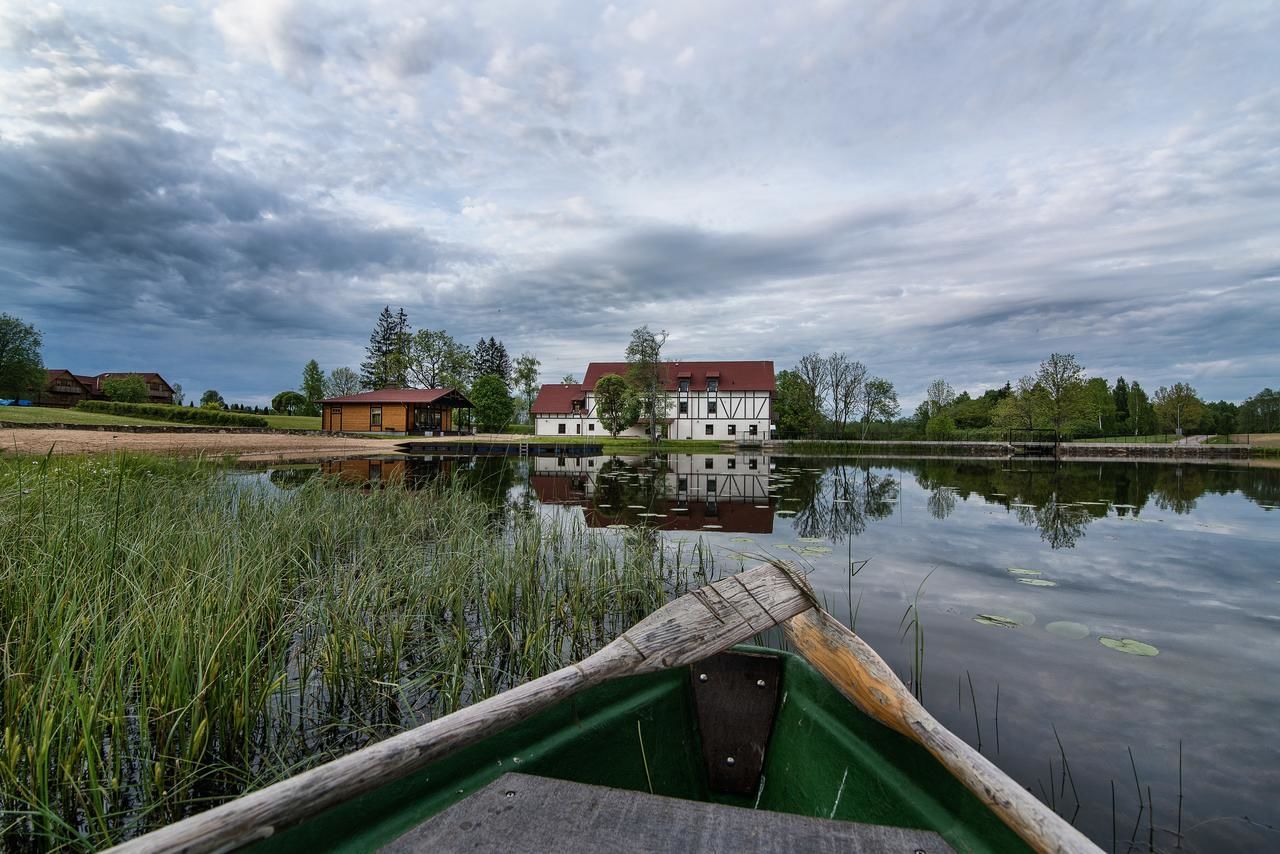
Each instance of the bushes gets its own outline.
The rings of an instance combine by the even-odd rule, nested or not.
[[[153,420],[206,425],[263,428],[269,427],[267,420],[260,416],[235,413],[211,409],[152,404],[143,404],[108,401],[82,401],[74,408],[83,411],[125,416],[133,416]]]
[[[505,426],[503,433],[513,434],[532,435],[534,432],[534,424],[522,424],[512,423]]]

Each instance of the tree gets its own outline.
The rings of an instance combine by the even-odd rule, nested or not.
[[[776,390],[773,410],[780,438],[793,438],[812,435],[816,428],[820,415],[814,409],[814,402],[809,385],[796,371],[785,370],[778,373],[776,380]]]
[[[514,381],[517,388],[523,393],[525,401],[525,409],[529,424],[533,422],[531,409],[538,390],[539,369],[541,364],[539,360],[530,353],[522,353],[515,362]]]
[[[366,359],[361,365],[361,384],[365,389],[397,388],[407,385],[407,372],[409,341],[409,334],[407,317],[402,308],[394,315],[388,306],[384,306],[366,349]]]
[[[859,361],[851,360],[843,353],[832,353],[827,357],[826,376],[831,398],[832,419],[837,429],[838,437],[843,438],[846,425],[857,405],[867,374],[867,367]]]
[[[954,421],[945,412],[930,416],[926,429],[926,438],[930,441],[947,441],[953,438],[956,428]]]
[[[639,400],[624,378],[616,374],[606,374],[597,381],[594,388],[595,407],[596,415],[604,428],[615,438],[618,433],[634,424],[641,414]]]
[[[324,397],[326,378],[317,361],[313,359],[306,363],[303,370],[301,390],[304,402],[299,410],[299,414],[310,416],[319,416],[321,411],[320,402]]]
[[[1043,392],[1042,404],[1045,418],[1055,431],[1055,439],[1059,439],[1065,426],[1070,422],[1083,417],[1086,411],[1087,401],[1084,390],[1083,369],[1074,355],[1053,353],[1049,358],[1042,362],[1036,376],[1036,382]]]
[[[414,333],[411,337],[407,367],[408,375],[414,386],[425,388],[465,388],[472,371],[472,353],[466,346],[459,343],[443,329],[438,330],[422,329]]]
[[[1088,380],[1085,384],[1085,393],[1086,404],[1091,421],[1096,419],[1097,430],[1100,435],[1105,434],[1107,427],[1114,424],[1116,413],[1116,409],[1114,395],[1105,378],[1095,377]]]
[[[478,341],[473,354],[474,371],[476,376],[492,375],[498,377],[509,387],[512,380],[512,364],[503,343],[491,336],[487,341],[483,338]]]
[[[102,391],[111,401],[134,403],[146,403],[150,397],[145,380],[137,374],[128,374],[128,375],[109,377],[102,381]]]
[[[893,383],[882,377],[873,377],[862,384],[858,405],[862,427],[861,438],[865,440],[870,424],[874,421],[887,421],[897,417],[900,408]]]
[[[174,405],[178,406],[182,406],[184,402],[184,392],[181,384],[172,384],[173,400]]]
[[[1229,435],[1236,432],[1239,408],[1236,404],[1223,400],[1205,405],[1205,413],[1201,420],[1201,428],[1218,435]]]
[[[11,398],[22,398],[43,388],[47,378],[41,358],[42,334],[33,326],[12,315],[0,313],[0,397]]]
[[[1280,432],[1280,392],[1266,387],[1260,392],[1244,401],[1239,407],[1238,428],[1242,431],[1251,433],[1258,432]]]
[[[354,370],[348,367],[340,367],[334,369],[329,375],[325,383],[325,389],[324,396],[328,398],[341,397],[358,393],[361,388],[360,377]]]
[[[666,417],[669,407],[669,400],[665,388],[667,377],[666,365],[661,358],[661,350],[669,335],[665,330],[655,334],[646,325],[632,331],[632,339],[626,349],[626,360],[629,365],[627,378],[639,402],[641,415],[649,421],[649,436],[654,443],[658,443],[657,419]]]
[[[274,396],[271,402],[271,408],[276,414],[287,415],[306,414],[308,402],[305,396],[294,390],[285,390]]]
[[[208,389],[203,394],[200,400],[201,407],[211,407],[221,409],[226,408],[225,401],[220,393],[213,389]]]
[[[577,384],[577,380],[575,375],[571,373],[562,376],[561,382],[565,384]]]
[[[1155,414],[1147,395],[1138,382],[1134,381],[1129,386],[1128,408],[1129,414],[1129,423],[1135,436],[1153,432],[1155,428]]]
[[[1129,388],[1124,376],[1119,376],[1113,387],[1112,394],[1117,429],[1127,428],[1130,415],[1128,407],[1129,393]]]
[[[1184,427],[1192,427],[1198,423],[1203,409],[1203,404],[1193,387],[1186,383],[1179,382],[1170,387],[1161,386],[1154,395],[1154,409],[1163,423],[1173,427],[1177,435],[1183,435]]]
[[[479,426],[485,432],[501,432],[511,420],[514,412],[514,407],[508,388],[501,378],[493,375],[485,375],[478,378],[472,387],[470,396]]]
[[[824,409],[824,400],[828,386],[828,361],[819,352],[813,352],[802,357],[795,367],[794,372],[808,390],[810,398],[810,410],[819,416],[814,421],[811,429],[815,434],[819,427]]]
[[[944,379],[940,378],[931,382],[926,391],[926,400],[928,404],[928,414],[930,418],[938,415],[955,401],[955,394],[953,388]]]
[[[1024,376],[1018,380],[1017,386],[1009,396],[1001,400],[994,408],[992,414],[993,423],[1002,427],[1030,430],[1034,428],[1037,415],[1044,407],[1043,390],[1038,387],[1034,378],[1029,376]]]

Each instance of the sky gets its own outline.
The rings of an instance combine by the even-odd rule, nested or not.
[[[908,412],[934,377],[975,393],[1031,373],[1050,352],[1073,352],[1091,375],[1137,379],[1149,388],[1187,380],[1208,399],[1240,400],[1280,380],[1280,4],[1273,2],[849,2],[425,3],[238,0],[186,4],[0,1],[0,309],[34,324],[44,333],[46,366],[82,372],[156,370],[194,395],[213,387],[231,401],[259,404],[300,383],[303,363],[357,367],[380,308],[404,306],[413,328],[443,328],[467,344],[490,334],[541,359],[544,383],[621,356],[633,327],[667,330],[666,356],[688,359],[772,359],[781,371],[810,351],[842,351],[894,382]]]

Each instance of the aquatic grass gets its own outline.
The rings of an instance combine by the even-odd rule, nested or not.
[[[366,490],[318,478],[286,492],[214,461],[124,456],[0,461],[0,807],[6,849],[101,848],[458,708],[583,657],[674,595],[715,575],[710,549],[668,556],[651,528],[602,533],[525,512],[463,486],[443,485],[411,491],[394,482]]]

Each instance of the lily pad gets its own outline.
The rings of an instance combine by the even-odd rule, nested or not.
[[[605,527],[611,530],[626,530],[631,526],[624,524],[612,524]]]
[[[1016,620],[1011,618],[998,615],[980,614],[973,617],[973,620],[982,624],[987,625],[1006,628],[1016,628],[1023,625]]]
[[[1020,503],[1013,503],[1009,506],[1016,508],[1029,509],[1036,509],[1036,505],[1032,504]]]
[[[1159,654],[1159,650],[1155,646],[1130,638],[1117,639],[1103,636],[1099,638],[1099,642],[1107,648],[1132,655],[1145,656],[1155,656]]]
[[[752,543],[755,541],[750,537],[740,536],[738,537],[732,537],[730,541],[735,542]]]
[[[1020,583],[1032,586],[1043,587],[1053,587],[1057,586],[1057,582],[1044,579],[1034,578],[1019,578],[1016,580]]]
[[[796,511],[792,510],[779,510],[776,515],[783,517],[791,517],[796,515]]]
[[[1090,630],[1086,625],[1070,621],[1055,621],[1045,625],[1045,630],[1057,636],[1067,639],[1075,640],[1084,638],[1089,636]]]
[[[830,554],[833,550],[829,547],[821,546],[805,546],[799,550],[801,554],[812,555],[817,555]]]
[[[770,509],[770,505],[754,505],[755,509]]]
[[[1039,576],[1043,574],[1040,570],[1027,569],[1023,568],[1011,567],[1007,569],[1010,574],[1022,576]]]
[[[718,530],[722,529],[722,525],[712,524],[705,524],[700,527],[709,530]]]

